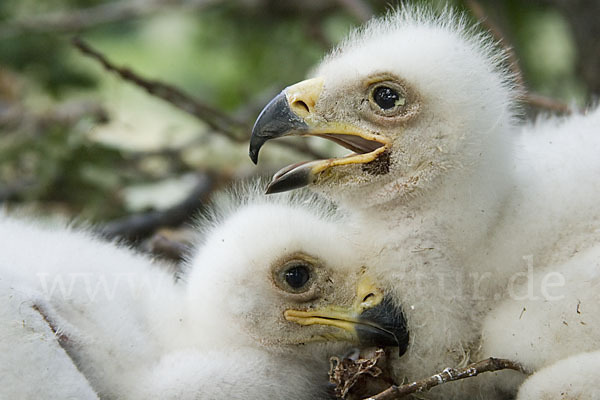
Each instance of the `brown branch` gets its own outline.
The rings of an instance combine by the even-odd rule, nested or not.
[[[207,175],[199,175],[198,182],[196,186],[184,201],[164,211],[154,211],[133,215],[116,220],[99,227],[97,231],[104,236],[108,238],[125,238],[131,240],[135,240],[147,237],[151,235],[159,228],[167,226],[171,227],[180,225],[194,216],[194,213],[203,205],[213,188],[213,178]]]
[[[24,32],[44,33],[49,32],[71,32],[80,31],[104,24],[134,19],[157,13],[166,8],[181,7],[197,9],[215,2],[214,0],[122,0],[114,2],[103,3],[92,7],[73,10],[52,12],[22,19],[12,23],[0,26],[0,37],[8,37]]]
[[[524,93],[522,97],[523,101],[531,106],[541,109],[544,109],[556,112],[562,114],[570,114],[574,111],[566,104],[562,102],[552,98],[535,93]]]
[[[368,348],[364,349],[356,349],[356,351],[344,358],[332,357],[330,359],[329,381],[334,385],[333,394],[338,398],[350,400],[358,400],[374,393],[378,393],[387,388],[394,383],[389,370],[388,357],[384,350],[380,348]]]
[[[524,90],[526,86],[524,80],[522,71],[519,65],[519,61],[513,48],[508,43],[499,27],[495,24],[487,17],[483,8],[476,0],[466,0],[465,2],[467,6],[476,19],[489,31],[494,39],[496,39],[507,55],[510,69],[513,73],[516,83]]]
[[[181,262],[190,251],[191,244],[171,239],[161,232],[156,232],[145,244],[146,249],[155,256],[160,256],[176,262]]]
[[[508,42],[499,27],[488,18],[483,8],[477,0],[465,0],[466,6],[477,20],[489,31],[492,36],[500,45],[506,53],[508,62],[508,66],[513,74],[516,83],[522,91],[521,100],[532,107],[543,109],[566,114],[571,114],[572,110],[568,105],[555,99],[535,93],[531,93],[527,88],[524,78],[522,70],[519,65],[518,58],[513,48]]]
[[[115,73],[123,79],[136,85],[144,89],[150,94],[163,100],[193,115],[204,122],[213,129],[225,135],[234,141],[241,142],[247,139],[243,133],[249,129],[246,125],[230,117],[221,111],[201,102],[173,86],[159,81],[146,79],[140,76],[128,68],[121,67],[117,66],[110,61],[101,53],[79,38],[74,38],[72,44],[85,55],[91,57],[97,61],[107,70]]]
[[[525,373],[523,367],[519,364],[510,360],[494,358],[490,358],[471,364],[463,368],[447,368],[441,372],[430,377],[411,383],[399,386],[394,385],[374,396],[369,397],[368,400],[391,400],[400,399],[414,393],[427,391],[436,386],[449,382],[473,377],[485,372],[489,372],[507,369],[518,371]]]
[[[83,54],[96,60],[108,71],[115,73],[124,80],[143,88],[151,95],[159,98],[205,122],[216,133],[222,134],[236,142],[246,142],[250,137],[251,125],[238,121],[227,114],[194,98],[176,87],[163,82],[144,78],[128,68],[117,66],[101,53],[79,38],[73,38],[73,45]],[[311,156],[317,158],[328,158],[328,156],[317,151],[305,143],[294,143],[282,141],[276,143],[280,145]]]

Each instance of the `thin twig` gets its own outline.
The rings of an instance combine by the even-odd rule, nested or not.
[[[552,98],[535,93],[525,93],[522,97],[523,101],[532,106],[537,108],[544,109],[567,115],[572,113],[572,109],[566,104],[562,102]]]
[[[475,0],[466,0],[466,4],[467,6],[475,17],[491,34],[499,43],[507,54],[509,65],[509,67],[513,73],[515,81],[523,90],[526,86],[524,80],[522,71],[519,65],[519,61],[513,48],[509,44],[499,27],[488,18],[482,6]]]
[[[213,189],[213,178],[207,175],[200,175],[196,186],[184,201],[164,211],[155,211],[128,216],[108,223],[98,228],[99,233],[108,238],[113,238],[117,237],[131,240],[135,240],[147,237],[155,232],[158,228],[168,226],[172,227],[180,225],[191,218],[198,209],[200,209]]]
[[[505,369],[509,369],[525,373],[521,365],[510,360],[494,358],[489,358],[458,369],[452,368],[447,368],[441,372],[430,377],[411,383],[399,386],[394,385],[374,396],[369,397],[368,400],[391,400],[400,399],[414,393],[427,391],[436,386],[449,382],[473,377],[485,372],[491,372]]]
[[[178,262],[182,261],[187,253],[188,254],[190,250],[190,244],[171,239],[159,232],[151,237],[145,245],[149,252],[156,256],[160,256]]]
[[[499,27],[488,18],[483,8],[477,0],[465,0],[466,5],[473,15],[490,33],[494,39],[496,39],[507,55],[508,62],[508,66],[513,74],[516,83],[522,91],[521,100],[533,107],[552,111],[565,114],[571,114],[572,110],[568,105],[555,99],[528,91],[524,78],[522,70],[519,65],[518,58],[513,48],[508,42]]]
[[[244,124],[235,120],[219,110],[213,107],[203,103],[173,86],[159,81],[146,79],[140,76],[128,68],[121,67],[117,66],[110,61],[101,53],[79,38],[74,38],[72,44],[84,54],[96,60],[107,70],[116,73],[123,79],[145,89],[151,95],[158,97],[179,108],[193,115],[203,121],[213,129],[222,133],[234,141],[241,142],[247,139],[243,134],[249,128]]]
[[[223,112],[194,98],[176,87],[163,82],[144,78],[130,69],[118,66],[113,63],[104,55],[79,38],[73,38],[73,45],[85,55],[95,59],[108,71],[116,73],[119,77],[144,89],[151,95],[159,98],[205,122],[216,133],[222,134],[236,142],[245,142],[250,138],[251,124],[242,123]],[[279,145],[320,159],[329,157],[312,148],[304,142],[300,143],[279,141]]]

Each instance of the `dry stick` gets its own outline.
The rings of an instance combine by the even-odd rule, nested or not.
[[[562,102],[552,98],[534,93],[525,93],[523,96],[524,101],[533,106],[539,108],[551,110],[560,113],[566,114],[570,114],[574,111],[566,104]]]
[[[155,233],[149,240],[147,246],[152,254],[164,257],[177,262],[183,261],[186,254],[188,254],[190,250],[190,245],[180,241],[172,240],[159,233]]]
[[[206,174],[199,174],[198,181],[194,188],[183,201],[163,211],[153,211],[131,215],[115,220],[109,222],[96,228],[97,232],[108,238],[125,238],[133,241],[147,237],[154,233],[158,228],[168,226],[173,227],[178,226],[187,221],[194,216],[194,213],[202,207],[214,187],[214,178]]]
[[[470,11],[476,18],[492,35],[499,43],[505,51],[507,55],[510,69],[514,75],[517,85],[522,88],[526,87],[521,68],[520,70],[518,59],[512,47],[507,42],[499,27],[495,24],[487,17],[483,8],[476,0],[466,0],[466,4]]]
[[[557,100],[539,94],[531,93],[527,90],[522,71],[519,65],[518,59],[514,50],[508,43],[499,27],[495,24],[487,17],[483,8],[476,0],[465,0],[466,5],[475,17],[491,34],[499,43],[507,54],[510,69],[514,75],[516,83],[523,91],[521,98],[524,102],[534,107],[545,109],[560,113],[571,114],[573,110],[567,105]]]
[[[430,377],[409,384],[398,386],[394,385],[376,395],[370,397],[366,400],[391,400],[400,399],[414,393],[427,391],[434,387],[445,383],[463,379],[473,377],[485,372],[491,372],[505,369],[509,369],[525,373],[521,365],[510,360],[494,358],[490,358],[471,364],[463,368],[447,368],[443,371]]]
[[[176,88],[163,82],[142,78],[131,70],[127,68],[117,66],[108,60],[103,54],[96,50],[79,38],[73,38],[73,45],[83,53],[99,62],[106,70],[114,72],[123,79],[145,89],[151,95],[158,97],[191,114],[208,124],[212,128],[221,132],[230,138],[236,141],[243,141],[246,139],[240,135],[247,127],[243,124],[231,118],[221,111],[202,103]]]
[[[114,72],[123,79],[144,89],[150,94],[163,100],[203,121],[216,132],[224,135],[236,142],[244,142],[249,139],[250,131],[250,125],[238,121],[223,112],[192,97],[174,86],[155,80],[150,80],[142,77],[130,69],[117,66],[101,53],[79,38],[73,38],[73,45],[85,55],[95,59],[108,71]],[[328,158],[327,156],[311,148],[305,143],[282,142],[276,142],[281,146],[287,147],[299,152],[318,158]]]

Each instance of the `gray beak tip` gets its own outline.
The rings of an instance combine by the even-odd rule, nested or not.
[[[285,180],[272,181],[267,187],[265,194],[270,194],[279,193],[295,189],[306,186],[308,183],[305,181],[293,179],[283,179]]]
[[[252,161],[257,164],[259,151],[263,144],[268,140],[281,137],[299,131],[305,131],[309,128],[304,121],[290,109],[285,93],[286,92],[282,92],[269,102],[261,112],[256,121],[252,130],[251,138],[250,142],[249,155]]]
[[[402,356],[407,350],[409,342],[409,333],[406,319],[401,308],[394,305],[393,301],[389,296],[385,296],[382,303],[371,309],[364,311],[359,318],[376,323],[376,326],[371,325],[361,326],[362,330],[357,330],[360,339],[370,345],[374,344],[378,346],[398,346],[399,356]]]
[[[277,192],[275,191],[274,191],[272,186],[273,185],[269,184],[266,189],[265,192],[265,194],[272,194]]]
[[[258,161],[258,155],[259,153],[257,149],[250,149],[249,154],[249,156],[252,162],[256,165],[257,165]]]

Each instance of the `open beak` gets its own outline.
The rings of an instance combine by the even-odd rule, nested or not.
[[[383,292],[377,288],[367,276],[363,276],[358,286],[356,299],[352,306],[348,307],[332,306],[304,311],[289,309],[284,312],[284,317],[289,321],[302,325],[320,325],[331,326],[339,329],[321,338],[327,340],[342,340],[359,344],[366,347],[371,346],[386,347],[391,346],[398,347],[400,356],[404,354],[408,346],[409,336],[404,315],[401,309],[397,308],[389,296],[384,296]]]
[[[323,78],[313,78],[296,84],[285,89],[266,105],[258,117],[253,128],[250,142],[249,155],[254,163],[258,162],[259,151],[266,141],[276,138],[293,135],[306,136],[318,136],[332,141],[352,151],[350,155],[340,158],[334,158],[297,163],[281,169],[274,177],[268,188],[266,193],[273,193],[290,190],[307,185],[314,182],[319,173],[334,166],[354,164],[366,164],[373,161],[390,147],[390,140],[382,136],[369,132],[347,123],[329,121],[319,116],[315,108],[323,89]]]

